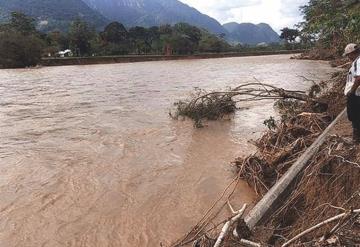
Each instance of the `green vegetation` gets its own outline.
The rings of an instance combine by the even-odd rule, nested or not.
[[[80,19],[73,21],[69,27],[67,32],[55,31],[47,33],[41,33],[37,31],[34,20],[21,13],[13,12],[10,19],[9,23],[0,25],[0,34],[1,38],[0,45],[0,66],[4,68],[8,68],[34,66],[40,61],[41,55],[46,56],[56,56],[60,50],[70,49],[75,56],[111,56],[132,54],[141,55],[152,54],[183,55],[201,52],[222,52],[229,51],[231,47],[222,37],[218,37],[204,30],[185,23],[179,23],[173,26],[167,25],[156,27],[145,28],[136,26],[127,30],[121,23],[113,22],[107,25],[104,30],[98,33],[93,27],[86,22]]]
[[[77,18],[80,17],[92,25],[100,28],[105,26],[108,20],[95,10],[91,9],[88,5],[81,0],[6,0],[0,0],[0,20],[4,21],[8,20],[12,11],[17,11],[32,17],[37,21],[35,23],[38,30],[45,32],[52,31],[57,29],[64,30],[68,30],[71,22]]]
[[[139,55],[150,54],[166,54],[170,55],[175,54],[190,54],[202,51],[217,52],[223,52],[228,51],[230,47],[225,40],[198,28],[185,23],[179,23],[173,26],[167,25],[156,27],[156,26],[148,28],[140,27],[133,27],[128,30],[121,24],[117,22],[113,22],[106,26],[103,32],[100,33],[94,43],[94,53],[97,55],[114,55],[135,54]]]
[[[184,23],[180,23],[172,25],[155,26],[147,28],[137,26],[128,29],[122,24],[118,22],[113,22],[107,25],[101,32],[97,32],[93,26],[81,19],[77,18],[66,28],[67,32],[59,31],[59,30],[46,33],[39,32],[33,19],[21,13],[13,12],[8,23],[0,25],[0,36],[2,37],[0,43],[0,67],[8,68],[34,66],[39,62],[42,56],[48,56],[52,57],[59,56],[59,51],[70,50],[72,55],[85,57],[90,56],[144,55],[184,55],[200,53],[243,52],[270,51],[288,49],[296,49],[301,48],[301,44],[294,42],[295,38],[292,36],[284,36],[284,39],[288,40],[293,43],[290,47],[286,43],[262,44],[255,46],[244,45],[238,44],[233,46],[226,42],[224,35],[214,35],[206,30]]]
[[[37,29],[34,20],[23,14],[14,12],[10,15],[8,23],[0,25],[0,67],[5,68],[32,66],[37,64],[42,56],[57,56],[58,52],[62,50],[70,49],[75,56],[97,56],[138,55],[156,54],[163,55],[183,55],[199,53],[236,52],[272,51],[277,50],[310,48],[316,46],[318,50],[327,50],[327,57],[335,57],[341,55],[343,48],[347,43],[360,41],[360,3],[356,0],[335,1],[331,0],[312,0],[301,8],[305,21],[299,24],[297,29],[286,28],[282,29],[281,39],[285,42],[270,44],[261,44],[253,46],[238,44],[232,46],[225,41],[224,36],[217,36],[203,29],[184,23],[180,23],[173,25],[156,26],[147,28],[137,26],[127,29],[122,23],[114,22],[107,25],[101,32],[97,32],[93,26],[81,19],[77,19],[65,28],[68,32],[56,31],[41,34]],[[3,11],[0,10],[0,17],[4,16]]]
[[[43,47],[43,42],[40,37],[40,34],[35,30],[34,20],[22,14],[18,13],[12,13],[11,18],[9,23],[0,26],[0,68],[15,68],[20,67],[35,66],[40,60]]]
[[[315,43],[320,48],[329,50],[329,52],[335,55],[340,55],[343,51],[343,49],[347,43],[355,43],[360,41],[360,2],[357,0],[345,0],[341,1],[327,0],[312,0],[305,6],[301,8],[305,18],[305,21],[299,25],[301,32],[301,39],[305,42],[310,42]]]
[[[300,35],[300,33],[298,29],[293,29],[286,27],[287,28],[283,28],[281,31],[280,39],[285,40],[285,46],[289,48],[295,46],[296,44],[296,40]],[[302,45],[301,42],[300,44]]]
[[[96,34],[94,30],[85,22],[80,20],[81,19],[76,19],[71,25],[67,37],[68,35],[68,44],[69,42],[71,48],[74,50],[76,55],[81,56],[90,54],[92,52],[91,41],[95,38]]]

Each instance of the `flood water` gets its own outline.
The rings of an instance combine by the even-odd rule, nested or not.
[[[212,123],[202,129],[194,129],[190,121],[174,121],[169,118],[168,112],[174,102],[185,97],[196,87],[211,89],[221,89],[251,81],[256,77],[260,81],[289,89],[307,89],[312,82],[303,82],[299,75],[318,80],[325,78],[332,69],[324,62],[290,60],[288,55],[275,56],[179,61],[149,62],[129,64],[54,67],[0,71],[0,246],[130,246],[159,246],[160,242],[167,244],[181,236],[200,218],[233,178],[230,162],[236,157],[248,154],[254,150],[247,140],[256,138],[264,130],[263,121],[274,114],[271,102],[257,102],[248,105],[231,119]],[[241,183],[236,192],[233,206],[240,207],[244,202],[251,203],[255,196],[245,183]]]

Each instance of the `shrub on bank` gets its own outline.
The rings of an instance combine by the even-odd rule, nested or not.
[[[36,66],[39,62],[41,58],[42,48],[42,42],[39,38],[34,35],[25,35],[18,32],[14,32],[4,32],[0,33],[0,68],[19,68],[23,67]]]

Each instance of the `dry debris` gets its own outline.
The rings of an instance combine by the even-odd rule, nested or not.
[[[176,108],[174,113],[169,113],[172,118],[177,119],[180,117],[186,117],[192,119],[195,123],[195,127],[202,127],[202,120],[215,120],[223,118],[225,116],[235,112],[238,108],[237,106],[242,102],[275,99],[294,99],[302,101],[312,102],[314,100],[302,91],[293,91],[275,87],[271,85],[262,83],[258,81],[257,82],[244,84],[232,89],[224,91],[217,91],[209,92],[196,88],[194,93],[186,100],[177,102],[174,104]]]
[[[354,210],[360,209],[360,166],[359,147],[354,145],[348,140],[338,136],[332,136],[320,149],[300,178],[296,187],[288,198],[263,226],[259,227],[253,234],[253,240],[262,242],[267,246],[280,246],[291,239],[300,234],[300,237],[294,239],[284,246],[356,246],[360,244],[360,235],[359,212]],[[277,125],[275,130],[269,130],[256,144],[258,152],[244,159],[240,158],[236,160],[235,164],[240,172],[240,176],[247,181],[261,198],[279,179],[297,159],[313,142],[331,122],[336,115],[345,107],[345,101],[343,95],[343,74],[338,74],[333,77],[337,83],[333,84],[331,90],[326,90],[322,96],[323,102],[329,101],[327,109],[321,112],[307,104],[299,105],[299,103],[292,104],[288,102],[281,103],[283,118]],[[308,232],[309,228],[317,225],[323,221],[341,213],[344,216],[331,223],[324,224],[320,227]]]
[[[297,182],[294,189],[284,202],[263,225],[250,232],[243,219],[237,219],[236,224],[231,224],[226,228],[225,235],[220,235],[222,242],[221,246],[229,247],[240,246],[359,246],[360,242],[360,162],[360,148],[354,145],[342,136],[331,136],[321,147],[307,168]],[[345,73],[338,72],[334,74],[331,80],[317,85],[309,95],[306,100],[292,97],[282,97],[276,88],[273,95],[266,90],[251,100],[264,96],[265,91],[269,97],[280,99],[276,104],[282,118],[277,123],[273,119],[266,122],[269,129],[255,144],[258,152],[245,158],[239,158],[233,163],[237,169],[237,176],[234,180],[199,222],[182,238],[171,246],[184,246],[190,243],[197,247],[214,246],[222,226],[227,222],[232,222],[231,218],[214,225],[213,220],[226,205],[220,203],[216,209],[215,205],[222,199],[230,200],[239,179],[245,179],[258,195],[260,199],[281,177],[289,168],[326,128],[345,107],[345,100],[343,95],[344,79]],[[234,106],[236,94],[231,92],[218,92],[207,94],[203,93],[183,104],[177,116],[185,115],[201,122],[205,113],[198,114],[196,109],[203,108],[203,104],[210,105],[216,95],[215,101],[222,102],[222,96]],[[192,113],[183,114],[183,109],[188,110]],[[191,117],[195,111],[196,118]],[[233,190],[229,193],[231,186]]]

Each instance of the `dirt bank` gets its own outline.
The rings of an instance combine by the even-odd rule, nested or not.
[[[358,213],[360,206],[359,194],[360,168],[359,162],[360,158],[359,147],[353,144],[351,140],[351,127],[346,118],[339,120],[332,133],[326,139],[309,161],[306,167],[291,185],[287,195],[283,196],[260,224],[250,231],[243,220],[238,220],[236,224],[230,223],[230,230],[225,230],[225,237],[220,246],[242,246],[239,238],[230,233],[235,229],[241,238],[260,244],[256,246],[311,246],[353,246],[359,243],[359,230]],[[287,99],[278,100],[275,105],[279,112],[281,118],[277,121],[270,119],[265,122],[269,129],[255,144],[258,152],[247,157],[238,158],[234,163],[236,169],[237,179],[244,179],[258,196],[258,202],[278,182],[289,169],[322,134],[344,109],[346,104],[346,99],[343,94],[346,78],[347,70],[334,72],[330,79],[314,84],[309,90],[307,100]],[[224,224],[229,218],[217,224],[207,217],[189,231],[187,235],[172,246],[185,246],[190,243],[200,247],[213,246]],[[296,236],[309,228],[335,216],[337,220],[332,221],[297,237]],[[228,198],[229,205],[222,205],[236,214],[230,204],[231,194]]]
[[[159,55],[139,55],[117,56],[106,56],[84,57],[78,57],[56,58],[43,58],[41,61],[41,66],[54,66],[77,65],[106,64],[119,63],[131,63],[135,62],[158,61],[176,60],[199,59],[221,58],[232,57],[255,56],[271,55],[290,54],[302,53],[305,50],[282,50],[280,51],[268,51],[250,52],[228,53],[211,53],[205,54],[183,55],[173,55],[169,56]]]
[[[352,145],[351,138],[351,126],[345,118],[336,127],[332,134],[320,148],[316,155],[311,159],[308,167],[299,178],[289,196],[279,203],[278,208],[250,235],[242,236],[266,246],[281,246],[288,241],[309,228],[327,219],[345,212],[345,216],[339,220],[326,225],[295,240],[288,246],[354,246],[360,243],[360,228],[358,215],[351,213],[351,210],[360,208],[360,197],[359,193],[360,171],[358,162],[360,161],[359,146]],[[345,107],[345,98],[342,94],[345,80],[346,70],[342,73],[335,73],[329,81],[321,83],[316,90],[321,92],[319,98],[324,104],[314,104],[282,101],[278,103],[282,118],[276,125],[275,130],[270,130],[261,138],[256,143],[258,150],[257,154],[244,158],[240,158],[235,162],[241,175],[257,193],[260,199],[281,177],[298,158],[314,141]],[[240,246],[237,239],[229,239],[226,246]],[[320,241],[321,236],[325,236],[324,240]],[[337,228],[331,231],[337,223]]]

